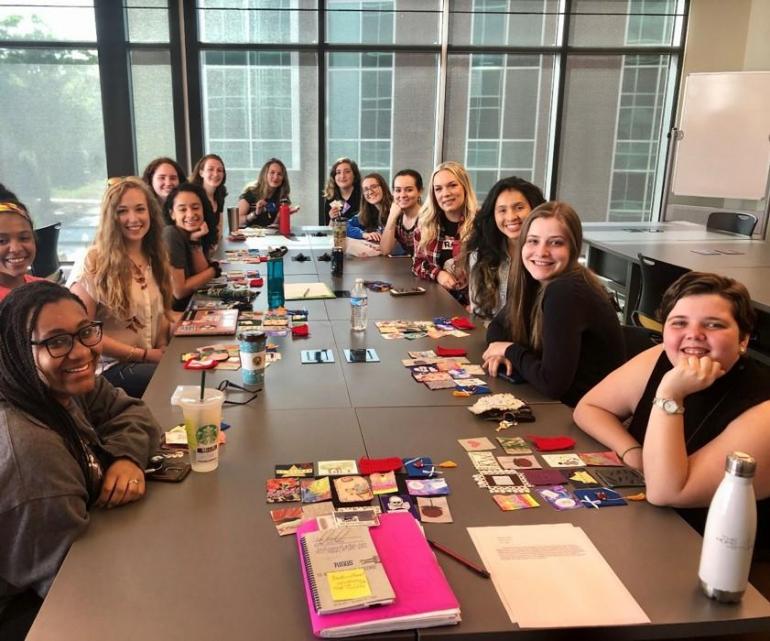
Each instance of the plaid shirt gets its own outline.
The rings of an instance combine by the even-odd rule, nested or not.
[[[457,224],[457,233],[453,236],[448,236],[443,233],[443,225],[439,236],[424,247],[419,247],[420,237],[421,236],[419,228],[416,229],[414,235],[414,253],[412,271],[414,275],[424,280],[437,280],[438,274],[443,268],[440,257],[442,250],[443,241],[450,238],[455,241],[453,251],[453,256],[455,256],[459,250],[460,242],[460,233],[464,220],[464,215]]]

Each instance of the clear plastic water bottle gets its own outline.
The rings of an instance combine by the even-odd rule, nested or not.
[[[704,533],[699,573],[701,587],[707,596],[721,602],[736,602],[741,600],[747,586],[756,532],[757,515],[753,481],[756,465],[755,459],[749,455],[741,452],[734,452],[727,456],[724,477],[716,491],[709,508]]]
[[[368,312],[368,294],[361,278],[357,278],[353,289],[351,292],[351,328],[356,331],[365,330],[367,326]]]

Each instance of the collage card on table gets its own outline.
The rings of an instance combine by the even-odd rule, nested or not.
[[[497,459],[501,467],[506,470],[539,469],[542,467],[534,455],[520,455],[516,456],[498,456]]]
[[[300,501],[300,483],[298,478],[274,478],[266,480],[266,501],[269,503],[289,502]]]
[[[577,509],[583,507],[580,501],[567,489],[563,486],[557,485],[537,489],[535,492],[553,507],[559,511]]]
[[[314,466],[312,462],[306,463],[279,464],[275,466],[275,476],[278,478],[294,477],[301,478],[305,478],[314,476]]]
[[[413,496],[428,496],[447,495],[450,493],[448,484],[444,478],[428,478],[426,479],[406,479],[406,486],[409,494]]]
[[[554,469],[532,469],[530,470],[520,470],[519,472],[527,481],[531,485],[537,486],[558,485],[566,482],[566,474],[560,470]]]
[[[596,477],[602,485],[612,488],[621,487],[641,487],[645,485],[645,481],[643,476],[638,470],[628,467],[617,468],[617,467],[601,468],[596,468],[591,471],[592,475]]]
[[[457,387],[456,381],[450,377],[448,380],[432,380],[424,381],[425,386],[432,391],[439,390],[448,389],[452,389]]]
[[[492,474],[494,475],[484,474],[483,477],[490,492],[496,489],[508,489],[512,491],[520,491],[528,487],[525,480],[515,472],[512,472],[508,474]]]
[[[367,480],[363,477],[355,475],[356,476],[345,476],[334,478],[334,486],[338,499],[340,503],[355,503],[369,501],[373,498],[372,491]]]
[[[499,437],[501,436],[495,438],[500,444],[506,454],[511,455],[530,454],[532,453],[532,449],[522,437]]]
[[[596,479],[586,470],[581,469],[568,472],[568,480],[575,489],[594,488],[600,485]]]
[[[426,456],[404,458],[403,463],[407,476],[411,478],[422,478],[434,476],[436,472],[436,467],[433,463],[431,458]]]
[[[498,470],[503,471],[494,455],[488,451],[482,451],[480,452],[468,452],[468,455],[472,463],[477,470]]]
[[[572,468],[585,467],[585,464],[578,454],[574,453],[560,453],[556,454],[540,454],[544,462],[551,467],[556,468]]]
[[[271,518],[280,537],[296,533],[297,529],[302,522],[302,507],[291,507],[272,510],[270,512]]]
[[[577,489],[574,493],[577,498],[588,508],[602,508],[606,507],[627,505],[627,503],[621,495],[617,492],[608,488],[595,488],[591,489]]]
[[[373,507],[360,507],[338,508],[332,513],[337,527],[354,526],[360,525],[361,526],[373,527],[379,525],[379,520],[380,508],[375,506]]]
[[[539,507],[539,504],[533,496],[527,492],[523,494],[496,494],[492,495],[493,500],[497,503],[501,510],[506,511],[512,511]]]
[[[378,497],[382,511],[388,513],[409,512],[413,516],[419,520],[419,512],[417,508],[415,499],[407,494],[393,494],[391,495]]]
[[[389,471],[387,472],[377,472],[370,475],[369,479],[373,495],[375,495],[394,493],[398,491],[397,483],[394,471]]]
[[[354,475],[358,473],[357,465],[355,460],[329,460],[325,461],[317,461],[317,476],[331,476]]]
[[[438,497],[423,497],[421,496],[416,498],[421,521],[431,523],[452,523],[453,521],[449,507],[447,498],[442,496]]]
[[[301,479],[301,497],[302,503],[315,503],[332,500],[331,489],[329,481],[329,477],[323,477],[318,479]]]
[[[579,455],[586,465],[591,466],[623,466],[623,463],[615,452],[611,451],[604,452],[579,453]]]
[[[493,450],[497,447],[486,437],[474,437],[472,438],[468,438],[458,439],[458,441],[463,448],[468,452],[475,451],[484,451]]]

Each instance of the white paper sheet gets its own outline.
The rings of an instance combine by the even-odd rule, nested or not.
[[[581,528],[568,524],[549,524],[544,525],[467,528],[469,533],[486,568],[491,574],[494,585],[512,622],[522,627],[569,627],[636,624],[651,622],[647,616]]]

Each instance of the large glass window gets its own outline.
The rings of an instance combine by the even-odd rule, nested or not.
[[[255,51],[205,51],[201,69],[204,123],[204,144],[206,153],[216,153],[222,156],[227,169],[228,205],[234,205],[247,184],[255,181],[263,164],[272,156],[281,159],[287,167],[292,191],[292,202],[305,205],[293,219],[297,224],[316,224],[316,205],[320,189],[318,185],[317,116],[317,76],[314,72],[317,66],[315,53]]]
[[[278,43],[308,43],[317,42],[317,0],[199,0],[198,5],[199,36],[202,42],[213,43],[253,43],[257,44]]]

